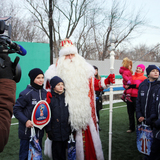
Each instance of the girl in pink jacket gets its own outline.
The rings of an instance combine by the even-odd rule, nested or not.
[[[120,98],[125,102],[127,101],[132,102],[130,98],[131,96],[131,90],[133,89],[129,89],[127,88],[129,84],[130,85],[131,84],[133,71],[132,70],[132,62],[129,58],[125,57],[127,58],[124,58],[122,63],[122,67],[120,67],[119,72],[122,76],[123,80],[123,87],[125,88],[125,92],[124,90],[122,97]]]

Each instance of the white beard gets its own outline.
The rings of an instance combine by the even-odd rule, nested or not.
[[[65,56],[61,57],[58,61],[57,70],[57,76],[61,77],[64,82],[66,91],[65,92],[65,102],[70,105],[69,106],[69,113],[70,115],[69,120],[71,124],[72,129],[78,130],[83,129],[85,130],[90,120],[91,116],[90,98],[88,97],[89,91],[88,69],[88,65],[84,58],[76,54],[74,58],[71,59],[73,60],[67,59],[65,59]]]

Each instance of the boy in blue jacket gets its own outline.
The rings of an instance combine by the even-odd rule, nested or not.
[[[151,117],[150,115],[151,122],[151,126],[153,130],[152,133],[153,131],[153,140],[151,148],[151,152],[149,158],[149,160],[159,160],[160,158],[160,85],[157,90],[157,93],[155,98],[153,102],[153,104],[151,110]]]
[[[151,123],[150,118],[151,111],[151,107],[153,103],[153,99],[155,98],[155,94],[159,85],[160,85],[160,81],[157,81],[157,80],[159,76],[159,71],[157,66],[153,65],[149,65],[146,69],[147,76],[148,78],[141,83],[139,87],[137,100],[136,101],[136,115],[138,123],[142,123],[140,122],[144,121],[146,125],[147,124],[149,125]]]
[[[145,80],[139,85],[138,96],[136,100],[136,111],[137,123],[140,124],[143,122],[144,122],[144,124],[150,125],[151,123],[151,110],[153,103],[154,100],[156,95],[158,86],[160,86],[160,81],[158,80],[159,74],[159,70],[157,66],[153,65],[149,65],[146,69],[147,77],[149,77]],[[148,160],[149,157],[146,154],[144,157],[145,160]]]
[[[64,83],[62,79],[60,77],[56,76],[50,80],[51,90],[51,96],[52,94],[50,105],[49,103],[51,110],[51,120],[45,129],[48,134],[49,139],[52,140],[52,154],[53,160],[66,160],[66,153],[67,141],[68,141],[71,130],[69,122],[69,117],[68,106],[65,102]]]
[[[16,101],[15,106],[14,104],[13,111],[14,115],[19,121],[19,128],[18,130],[20,142],[19,159],[20,160],[28,160],[29,140],[30,140],[31,132],[31,127],[33,127],[33,124],[31,120],[31,117],[34,106],[36,105],[38,101],[47,99],[46,98],[46,95],[47,93],[45,89],[43,89],[44,77],[43,71],[42,70],[38,68],[35,68],[31,70],[28,75],[30,78],[30,84],[26,86],[28,87],[20,93],[19,97]],[[41,130],[35,127],[36,136],[39,141],[39,143],[42,149],[42,140],[44,133],[44,129]]]

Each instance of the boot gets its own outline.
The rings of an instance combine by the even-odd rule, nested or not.
[[[125,103],[126,101],[126,97],[124,93],[121,98]]]
[[[132,102],[131,97],[131,95],[129,94],[126,95],[126,100],[130,102]]]

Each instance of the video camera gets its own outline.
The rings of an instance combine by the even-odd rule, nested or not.
[[[0,66],[1,66],[5,65],[2,63],[4,63],[4,59],[1,58],[1,54],[7,54],[7,55],[11,53],[17,53],[23,56],[26,55],[26,50],[21,46],[16,43],[15,43],[10,40],[11,36],[11,32],[12,28],[10,23],[8,26],[5,22],[11,18],[12,17],[2,17],[4,18],[0,18]],[[13,80],[15,80],[17,84],[20,80],[21,76],[21,68],[19,64],[18,63],[20,58],[17,56],[14,61],[13,64],[13,68],[15,68],[14,71],[14,75]],[[5,33],[3,32],[8,31],[8,35],[3,34]]]

